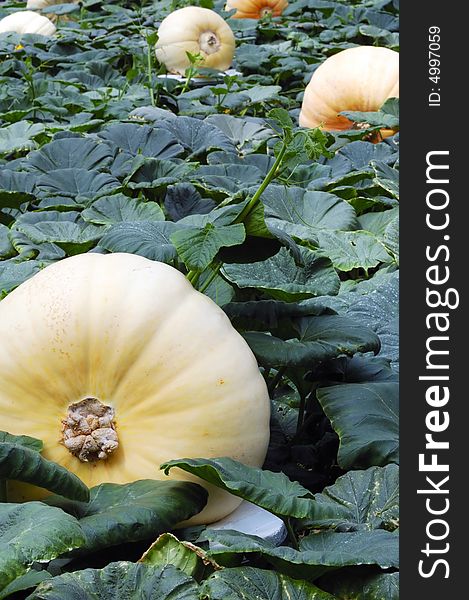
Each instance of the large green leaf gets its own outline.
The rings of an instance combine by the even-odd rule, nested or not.
[[[355,229],[358,225],[355,212],[351,205],[330,193],[315,191],[306,191],[301,188],[270,185],[262,195],[267,223],[271,224],[285,232],[299,239],[315,242],[317,238],[317,230],[328,229]]]
[[[186,541],[180,541],[177,537],[170,533],[162,533],[158,538],[143,555],[139,561],[145,564],[162,567],[169,565],[173,565],[188,575],[200,580],[206,571],[210,568],[210,572],[221,568],[216,562],[211,559],[205,551],[191,543]]]
[[[110,175],[93,170],[73,167],[61,169],[49,172],[40,176],[37,181],[37,188],[41,196],[58,195],[75,198],[75,200],[86,199],[94,199],[117,190],[121,187],[119,181]]]
[[[305,518],[310,514],[312,502],[313,502],[311,493],[297,482],[292,482],[286,475],[248,466],[228,458],[224,457],[213,459],[193,458],[168,461],[160,466],[167,474],[174,466],[193,474],[210,483],[235,495],[251,502],[267,510],[280,517],[292,517]]]
[[[183,226],[168,222],[152,222],[148,221],[142,222],[129,222],[116,223],[110,228],[100,240],[99,245],[103,248],[112,252],[127,252],[137,254],[153,260],[165,262],[170,262],[177,257],[176,249],[170,240],[170,236]]]
[[[30,153],[27,158],[27,163],[35,169],[43,173],[47,173],[56,170],[72,168],[79,168],[89,170],[98,170],[102,167],[106,166],[112,160],[112,152],[108,145],[96,141],[89,138],[74,137],[54,140],[43,146],[40,150]]]
[[[277,254],[265,261],[243,264],[224,264],[223,272],[227,279],[241,288],[253,288],[264,291],[274,298],[287,301],[294,301],[315,296],[334,294],[338,292],[339,280],[329,260],[309,250],[303,249],[301,255],[303,264],[297,265],[294,258],[286,248],[281,248]]]
[[[0,223],[0,259],[9,258],[7,257],[15,256],[16,252],[9,238],[9,228],[4,225]]]
[[[33,201],[35,198],[35,189],[36,178],[30,173],[19,172],[3,168],[0,171],[0,208],[18,208],[24,203]]]
[[[354,287],[352,292],[343,292],[334,297],[320,299],[321,303],[326,304],[340,313],[348,316],[356,322],[371,328],[379,336],[381,343],[380,355],[390,359],[395,369],[399,364],[399,273],[395,272],[382,277],[375,276],[370,280],[361,283]]]
[[[215,573],[203,584],[202,588],[210,600],[336,600],[336,597],[320,589],[313,584],[270,571],[249,567],[239,567],[220,571]]]
[[[103,225],[111,225],[123,222],[143,222],[164,221],[164,214],[159,205],[155,202],[144,202],[119,194],[102,197],[97,200],[88,208],[82,212],[82,218],[86,221],[94,224]]]
[[[311,534],[301,540],[299,550],[284,546],[277,546],[259,537],[230,530],[215,530],[207,529],[201,536],[201,540],[209,540],[211,544],[209,555],[219,563],[229,562],[236,557],[247,556],[251,558],[255,555],[260,556],[274,566],[277,571],[295,577],[312,581],[329,570],[354,565],[377,565],[383,568],[396,568],[398,564],[398,535],[387,531],[379,530],[344,533],[324,532]]]
[[[47,503],[59,507],[80,519],[80,524],[86,538],[86,550],[92,551],[126,542],[133,542],[154,537],[201,511],[207,500],[207,493],[205,489],[194,483],[174,481],[141,480],[124,485],[105,483],[90,489],[90,501],[86,503],[69,501],[56,496],[47,498]]]
[[[383,467],[372,467],[363,471],[350,471],[337,479],[333,485],[325,488],[321,494],[315,494],[315,502],[306,524],[310,528],[316,529],[325,528],[332,528],[342,531],[349,531],[379,529],[393,530],[398,527],[399,519],[399,467],[393,463]]]
[[[7,585],[0,593],[0,600],[19,592],[34,588],[43,581],[51,578],[52,576],[48,571],[44,570],[37,571],[35,570],[30,570]]]
[[[166,159],[172,158],[178,156],[183,152],[183,148],[169,131],[135,123],[116,123],[109,126],[98,135],[113,148],[118,148],[124,155],[133,156],[141,155],[147,157]]]
[[[375,564],[383,568],[399,568],[399,539],[396,531],[392,533],[381,529],[375,530],[340,533],[330,532],[313,533],[303,538],[300,542],[300,551],[305,552],[311,557],[315,555],[317,564],[338,566],[368,564]]]
[[[28,279],[40,270],[41,266],[40,261],[30,260],[25,262],[6,262],[0,263],[0,299],[19,285]]]
[[[272,130],[261,123],[234,117],[230,115],[214,115],[207,118],[206,122],[214,125],[226,134],[230,141],[240,149],[244,150],[257,148],[267,139],[272,136]]]
[[[79,254],[87,251],[93,247],[102,236],[103,232],[103,228],[92,224],[88,224],[79,217],[73,222],[69,220],[43,221],[39,221],[35,223],[22,223],[17,225],[17,230],[26,236],[35,244],[42,244],[47,242],[55,244],[69,255]],[[47,219],[47,215],[51,210],[41,214]]]
[[[189,154],[188,159],[191,160],[204,155],[211,150],[216,149],[231,151],[234,150],[233,142],[217,127],[209,123],[193,118],[185,116],[181,116],[176,119],[168,119],[156,123],[156,127],[170,131],[177,140]]]
[[[372,268],[383,262],[390,262],[391,258],[381,242],[375,236],[368,232],[362,231],[323,231],[318,232],[317,239],[318,237],[319,247],[324,254],[329,257],[334,265],[338,270],[347,272],[357,268],[361,268],[367,271]]]
[[[110,563],[103,570],[89,569],[64,574],[44,582],[29,596],[26,600],[125,600],[196,600],[200,597],[197,583],[191,578],[171,565],[161,568],[139,563],[122,562]]]
[[[339,577],[337,573],[326,574],[320,578],[319,584],[329,591],[337,596],[337,598],[351,600],[399,600],[400,596],[399,591],[399,572],[385,573],[370,567],[362,567],[360,568],[346,568],[341,570]]]
[[[34,139],[45,130],[45,125],[38,123],[33,124],[33,123],[26,121],[20,121],[11,125],[3,126],[0,130],[0,155],[5,154],[9,154],[34,149],[37,145]]]
[[[193,177],[193,181],[206,189],[230,195],[234,195],[241,190],[247,190],[252,186],[258,185],[262,182],[263,174],[256,166],[243,164],[217,164],[213,165],[205,165],[198,168]]]
[[[344,469],[357,468],[366,468],[373,465],[381,466],[393,462],[399,462],[399,383],[391,382],[386,383],[376,382],[372,383],[348,384],[322,388],[317,391],[317,397],[340,439],[340,446],[338,456],[339,465]]]
[[[39,453],[42,448],[42,443],[38,440],[24,436],[13,436],[0,431],[0,480],[16,480],[34,484],[66,497],[84,501],[89,499],[89,490],[78,477],[60,465],[44,458]]]
[[[221,248],[242,244],[245,239],[245,230],[243,224],[234,224],[220,227],[216,227],[209,222],[204,228],[192,228],[182,229],[172,234],[171,240],[175,246],[179,256],[187,267],[189,269],[201,272],[209,266]]]
[[[316,317],[304,317],[297,320],[298,337],[284,340],[264,332],[248,332],[243,335],[257,358],[263,365],[274,366],[300,366],[307,367],[343,355],[352,355],[358,352],[378,352],[380,345],[379,339],[373,331],[349,318],[337,315],[324,315]]]
[[[40,502],[30,502],[21,504],[0,503],[0,592],[18,578],[25,574],[35,562],[46,562],[83,545],[84,541],[84,535],[77,520],[60,509],[48,506]]]

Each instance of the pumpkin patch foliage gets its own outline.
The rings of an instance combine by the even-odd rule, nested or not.
[[[4,0],[0,14],[0,600],[82,599],[235,600],[396,600],[398,596],[399,475],[398,388],[399,184],[398,0],[116,0],[112,1]],[[241,502],[253,504],[277,518],[285,535],[279,543],[238,529],[219,529],[214,523],[232,512]]]

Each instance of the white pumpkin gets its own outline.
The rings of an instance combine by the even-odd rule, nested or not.
[[[265,458],[269,437],[270,404],[266,386],[250,348],[220,308],[206,296],[196,291],[181,273],[168,265],[130,254],[120,253],[105,255],[89,253],[65,259],[49,266],[21,285],[0,302],[0,404],[1,428],[13,434],[24,434],[43,439],[43,456],[63,465],[75,473],[90,487],[103,482],[124,483],[146,478],[166,479],[159,465],[165,461],[178,458],[228,456],[249,465],[261,466]],[[218,520],[233,511],[240,504],[240,499],[203,483],[209,490],[209,504],[191,523],[203,523]],[[9,481],[9,501],[15,501],[41,497],[40,488]],[[201,481],[173,468],[170,478]]]
[[[44,9],[54,5],[61,4],[77,3],[81,0],[28,0],[26,8],[29,10],[35,10],[35,11]]]
[[[38,14],[32,11],[18,11],[7,16],[0,20],[0,33],[11,32],[15,32],[21,34],[36,34],[46,36],[53,36],[56,31],[55,25],[46,17]]]
[[[191,64],[186,53],[199,54],[204,58],[200,66],[224,71],[230,67],[235,52],[235,38],[231,29],[221,16],[209,9],[191,6],[174,11],[163,20],[158,29],[158,41],[155,49],[157,58],[160,63],[164,64],[169,72],[184,75],[185,71]]]

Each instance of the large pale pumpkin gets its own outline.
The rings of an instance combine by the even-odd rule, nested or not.
[[[57,31],[55,26],[47,17],[38,14],[32,11],[18,11],[7,16],[0,20],[0,33],[11,32],[15,32],[21,34],[36,34],[46,36],[52,36]]]
[[[338,114],[342,111],[377,111],[389,97],[399,97],[399,53],[386,48],[363,46],[344,50],[330,57],[316,69],[305,91],[299,119],[300,125],[308,128],[319,127],[330,131],[352,129],[353,123],[344,116]],[[382,138],[393,134],[393,130],[381,130]]]
[[[236,9],[236,12],[232,18],[245,18],[258,19],[270,15],[276,17],[282,14],[283,10],[288,6],[287,0],[228,0],[225,9],[228,10]]]
[[[204,60],[199,66],[216,69],[222,71],[230,67],[235,52],[235,38],[231,29],[221,16],[209,9],[191,6],[174,11],[163,20],[158,29],[158,39],[155,50],[158,61],[166,66],[169,72],[183,75],[190,64],[187,53],[201,56]]]
[[[78,3],[81,0],[28,0],[26,6],[28,10],[41,10],[49,7],[55,5]]]
[[[72,4],[76,4],[81,0],[28,0],[27,2],[26,9],[34,11],[40,11],[44,9],[55,5]],[[53,13],[48,12],[47,15],[52,21],[57,21],[57,15]],[[65,15],[61,15],[62,20],[68,20],[68,17]]]
[[[0,303],[0,428],[14,434],[27,434],[44,440],[43,456],[66,466],[90,486],[105,482],[123,483],[146,478],[165,479],[158,466],[163,462],[173,458],[229,456],[248,465],[261,466],[265,457],[269,435],[269,400],[265,383],[252,352],[221,309],[212,300],[195,290],[181,273],[168,265],[134,255],[121,253],[106,255],[91,253],[68,258],[49,266],[18,287]],[[210,496],[208,505],[191,523],[211,522],[229,514],[240,503],[239,499],[208,485]],[[40,497],[40,489],[9,481],[9,500],[14,501]],[[198,480],[181,471],[171,470],[171,478]]]

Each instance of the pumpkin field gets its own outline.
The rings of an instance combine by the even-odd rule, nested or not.
[[[0,4],[0,600],[399,600],[399,364],[398,341],[399,232],[399,0],[3,0]]]

